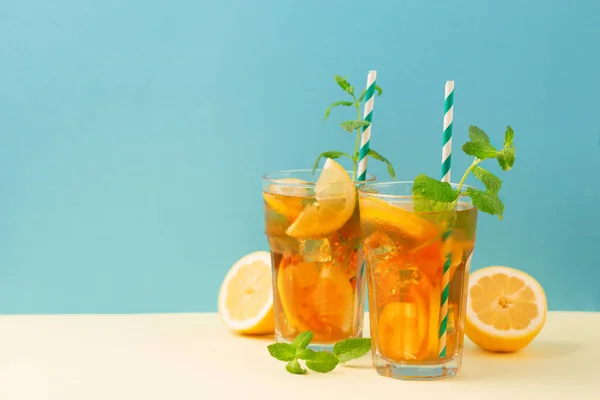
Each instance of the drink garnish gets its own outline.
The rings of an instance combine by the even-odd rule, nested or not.
[[[356,139],[354,152],[351,154],[344,152],[334,150],[322,152],[317,158],[313,168],[313,173],[318,167],[319,163],[322,158],[338,159],[344,157],[349,159],[353,162],[352,177],[352,181],[356,181],[357,177],[357,169],[359,158],[359,149],[361,133],[362,129],[371,123],[361,118],[361,105],[364,99],[366,92],[366,88],[357,99],[354,91],[354,87],[348,82],[346,78],[336,75],[334,78],[339,87],[351,98],[351,101],[342,100],[332,103],[327,109],[324,116],[324,122],[328,117],[333,108],[341,106],[348,107],[355,107],[357,114],[357,119],[344,121],[340,123],[341,128],[350,134],[356,132]],[[372,149],[369,149],[368,156],[373,159],[377,160],[386,164],[388,173],[392,179],[395,179],[395,171],[389,160],[380,153]],[[374,86],[377,92],[377,96],[381,95],[383,91],[380,86]]]
[[[367,338],[354,338],[346,339],[336,343],[333,348],[333,353],[322,351],[317,351],[307,348],[313,338],[313,333],[310,331],[305,331],[298,334],[292,343],[277,343],[267,346],[268,350],[272,357],[278,360],[286,362],[286,370],[293,374],[305,374],[308,370],[302,367],[299,361],[304,361],[306,367],[311,370],[316,372],[325,373],[332,371],[337,365],[363,356],[371,349],[371,339]]]
[[[498,150],[491,144],[489,136],[481,129],[475,126],[469,126],[469,141],[462,146],[463,152],[475,158],[462,177],[455,190],[449,183],[439,181],[424,174],[419,175],[415,178],[412,191],[415,201],[415,212],[437,212],[453,210],[461,197],[466,196],[470,197],[473,204],[480,211],[503,218],[504,206],[498,195],[502,183],[501,179],[488,170],[478,166],[482,161],[488,159],[496,159],[500,167],[504,171],[512,170],[515,160],[514,131],[511,127],[507,126],[502,149]],[[486,190],[480,190],[469,187],[462,191],[466,179],[471,172],[484,186]]]

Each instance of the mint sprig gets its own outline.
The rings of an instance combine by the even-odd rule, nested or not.
[[[312,340],[314,336],[312,332],[308,331],[303,331],[305,332],[302,332],[297,335],[292,343],[292,347],[293,347],[298,350],[300,350],[305,349]]]
[[[366,92],[365,88],[357,98],[354,91],[354,87],[349,83],[347,79],[335,74],[334,79],[338,85],[352,100],[340,100],[334,102],[326,109],[323,120],[324,121],[328,118],[332,110],[337,107],[354,107],[357,112],[357,119],[344,121],[340,125],[342,129],[351,134],[356,132],[356,138],[354,152],[350,154],[345,152],[333,150],[322,152],[317,158],[313,168],[313,173],[317,168],[322,158],[329,158],[336,159],[344,157],[348,158],[353,162],[352,176],[352,180],[355,181],[357,177],[357,170],[359,158],[359,149],[361,133],[362,129],[371,123],[361,118],[361,108]],[[386,164],[388,173],[393,180],[396,177],[394,167],[388,159],[374,150],[370,148],[368,155],[371,158]],[[378,97],[383,93],[382,88],[376,85],[375,87]]]
[[[474,126],[469,126],[469,141],[462,146],[463,153],[476,157],[466,171],[455,189],[449,184],[424,175],[416,176],[413,186],[413,196],[415,200],[415,212],[435,212],[453,210],[461,196],[468,196],[476,208],[483,212],[503,218],[504,206],[498,195],[502,185],[502,180],[489,171],[479,166],[481,162],[487,159],[496,159],[502,170],[507,171],[513,168],[515,160],[514,131],[509,125],[505,132],[504,145],[499,151],[492,145],[489,137],[481,128]],[[462,189],[466,179],[470,173],[484,185],[485,191],[468,187],[463,193]]]
[[[340,363],[344,363],[350,360],[361,357],[367,353],[370,349],[371,345],[371,339],[367,338],[359,338],[355,339],[347,339],[342,341],[335,344],[333,349],[333,353],[338,359]]]
[[[303,374],[307,373],[307,369],[303,368],[299,361],[304,361],[306,367],[311,370],[316,372],[325,373],[329,372],[336,368],[339,364],[361,357],[369,351],[371,346],[371,340],[368,338],[346,339],[335,344],[333,350],[333,354],[325,351],[313,351],[307,347],[313,339],[313,333],[309,331],[299,333],[291,344],[285,343],[278,343],[272,344],[267,347],[271,356],[280,361],[286,362],[286,370],[293,374]]]

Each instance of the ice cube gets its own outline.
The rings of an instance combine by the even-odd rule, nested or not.
[[[331,246],[329,241],[326,237],[321,239],[313,239],[299,240],[300,244],[299,248],[300,254],[306,262],[331,262],[332,258]]]
[[[299,245],[298,240],[291,238],[287,236],[269,236],[268,238],[270,249],[272,253],[289,254],[297,254],[299,250]]]
[[[422,274],[416,266],[406,266],[406,267],[399,269],[399,290],[401,295],[409,293],[413,284],[416,285],[419,283],[422,278]]]
[[[295,178],[283,178],[281,179],[273,180],[274,183],[269,186],[269,190],[271,193],[290,196],[298,196],[303,197],[307,196],[314,195],[314,191],[310,184],[303,180]]]
[[[368,257],[374,257],[378,259],[386,260],[390,258],[397,253],[398,249],[395,243],[389,236],[382,232],[376,231],[364,240],[363,247]]]

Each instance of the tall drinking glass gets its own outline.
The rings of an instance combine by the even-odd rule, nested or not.
[[[412,182],[368,183],[359,189],[359,197],[363,243],[367,266],[373,361],[379,374],[393,378],[428,380],[455,375],[461,366],[463,348],[466,301],[470,262],[475,243],[477,211],[468,198],[462,197],[454,207],[442,207],[427,200],[412,198]]]
[[[364,259],[362,250],[358,200],[355,182],[337,183],[316,188],[316,181],[322,171],[302,170],[272,172],[263,177],[263,191],[266,233],[269,243],[273,269],[272,275],[273,283],[276,340],[280,342],[290,342],[302,331],[309,330],[314,333],[312,348],[329,350],[339,340],[362,336],[364,309]]]

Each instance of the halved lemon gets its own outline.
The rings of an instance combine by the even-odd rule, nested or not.
[[[265,334],[274,332],[273,293],[271,279],[271,258],[269,253],[265,251],[259,251],[244,256],[235,263],[228,272],[221,286],[218,298],[218,311],[222,320],[227,327],[236,332],[246,334]]]
[[[303,238],[321,236],[335,231],[343,226],[352,216],[356,203],[356,191],[351,179],[345,169],[339,164],[331,159],[327,159],[314,188],[316,201],[305,206],[294,222],[287,228],[286,234],[295,238]]]
[[[524,272],[512,268],[501,266],[493,266],[478,270],[471,274],[467,300],[465,333],[474,343],[485,350],[501,352],[514,352],[527,346],[537,335],[542,329],[546,319],[547,311],[546,297],[542,287],[534,278]]]

